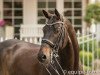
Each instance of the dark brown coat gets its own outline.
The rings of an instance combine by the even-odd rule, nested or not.
[[[37,54],[39,50],[39,45],[31,44],[33,43],[28,43],[17,40],[13,40],[15,39],[11,40],[8,40],[1,43],[0,44],[0,67],[1,73],[0,75],[39,75],[40,67],[40,65],[37,59]]]

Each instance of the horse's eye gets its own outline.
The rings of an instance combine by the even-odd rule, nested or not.
[[[56,28],[55,29],[55,33],[58,33],[60,31],[60,27]]]

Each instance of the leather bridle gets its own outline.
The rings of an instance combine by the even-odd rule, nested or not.
[[[61,74],[61,75],[65,75],[66,74],[66,71],[62,69],[61,65],[59,64],[58,59],[57,57],[59,57],[59,55],[58,55],[58,50],[59,50],[60,46],[59,46],[60,41],[63,41],[61,42],[62,43],[62,48],[64,43],[65,35],[66,35],[66,30],[65,30],[64,23],[62,21],[56,22],[55,23],[49,24],[47,22],[46,25],[48,25],[48,26],[53,26],[53,25],[60,24],[61,26],[60,26],[59,34],[57,40],[56,40],[56,43],[53,43],[53,42],[47,39],[42,39],[42,43],[45,43],[48,44],[52,48],[52,53],[53,55],[52,55],[54,60],[55,60],[55,62],[51,60],[51,65],[52,67],[55,71],[59,75]],[[54,67],[55,66],[54,63],[56,62],[59,67],[59,69],[62,71],[62,73],[59,73],[58,70],[56,69],[56,67]],[[49,74],[51,75],[51,73],[47,67],[45,67]],[[52,62],[54,62],[53,64]],[[52,58],[51,58],[52,59]]]
[[[59,44],[62,39],[62,46],[64,42],[65,33],[65,29],[64,24],[62,21],[58,21],[60,22],[56,22],[51,24],[46,23],[46,25],[51,26],[55,25],[56,24],[60,24],[60,28],[58,37],[56,41],[56,43],[54,43],[51,41],[47,39],[42,39],[42,43],[45,43],[49,45],[53,50],[53,54],[58,55],[59,45]]]

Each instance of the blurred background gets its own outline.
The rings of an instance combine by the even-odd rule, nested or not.
[[[38,44],[41,44],[41,40],[43,35],[42,28],[45,24],[46,19],[43,15],[42,11],[43,9],[49,11],[50,13],[54,13],[54,9],[56,8],[60,13],[62,15],[70,21],[75,29],[80,48],[80,58],[81,62],[83,65],[83,69],[87,71],[90,70],[100,70],[100,0],[0,0],[0,42],[5,40],[13,38],[22,40]]]

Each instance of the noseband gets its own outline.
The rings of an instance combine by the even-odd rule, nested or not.
[[[56,24],[61,24],[60,28],[61,26],[60,31],[60,32],[56,41],[56,43],[54,43],[51,41],[47,39],[42,39],[42,43],[46,43],[47,44],[53,49],[53,53],[57,55],[58,55],[59,45],[60,40],[62,39],[62,46],[64,42],[65,32],[64,23],[62,21],[58,21],[60,22],[56,22],[51,24],[46,23],[46,25],[51,26],[55,25]]]

